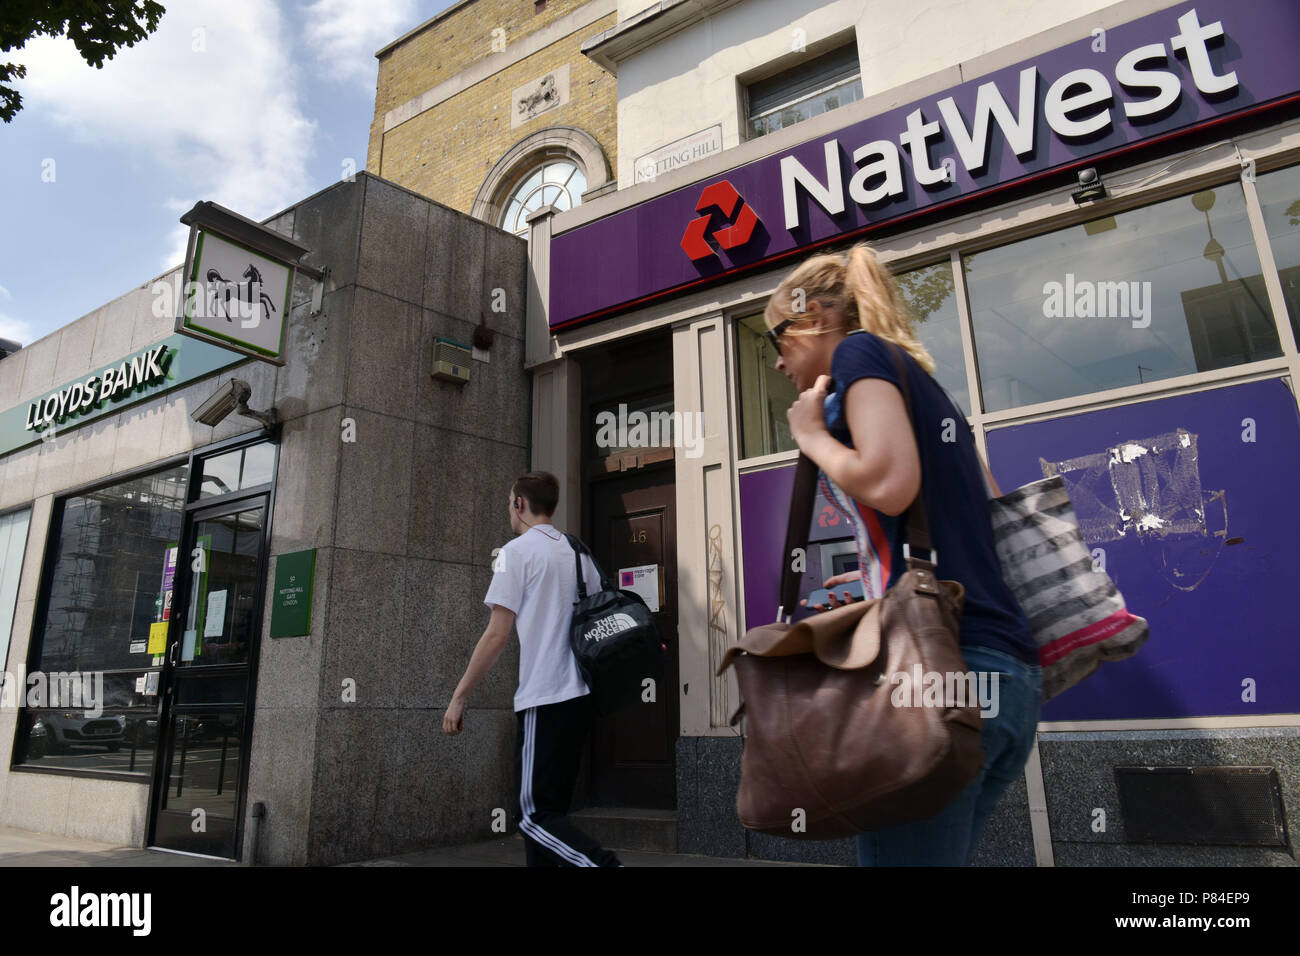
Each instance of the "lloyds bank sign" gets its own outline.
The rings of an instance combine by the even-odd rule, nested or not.
[[[67,432],[104,416],[108,416],[244,361],[245,355],[176,333],[102,368],[0,413],[0,456],[41,441],[58,441]]]
[[[165,379],[168,347],[162,343],[82,381],[76,382],[29,404],[24,429],[31,431],[63,423],[94,408],[98,408],[134,389],[155,384]]]

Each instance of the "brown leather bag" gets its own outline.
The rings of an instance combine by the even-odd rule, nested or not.
[[[735,666],[746,722],[737,810],[744,827],[772,835],[800,839],[832,839],[934,816],[976,778],[983,764],[979,702],[958,691],[961,682],[947,676],[967,671],[957,640],[965,588],[958,582],[936,580],[934,563],[915,557],[918,547],[936,556],[931,549],[922,491],[907,512],[907,569],[881,599],[856,602],[813,615],[792,626],[780,618],[797,604],[799,578],[790,561],[795,548],[806,548],[817,475],[816,464],[800,454],[787,536],[778,622],[749,630],[727,653],[718,673]],[[942,705],[926,706],[923,686],[911,686],[931,672],[943,675]],[[910,421],[912,414],[905,366],[895,353]]]

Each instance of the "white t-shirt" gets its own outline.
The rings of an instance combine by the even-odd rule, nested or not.
[[[508,542],[497,555],[494,574],[483,603],[488,606],[499,605],[515,612],[520,645],[519,686],[514,698],[515,711],[572,699],[589,693],[569,644],[569,630],[577,594],[574,550],[562,533],[549,524],[538,524]],[[582,560],[588,595],[600,589],[599,576],[590,557],[584,554]]]

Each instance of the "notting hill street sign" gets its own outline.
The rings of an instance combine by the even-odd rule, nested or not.
[[[1075,185],[1067,171],[1256,112],[1293,116],[1300,101],[1300,3],[1295,0],[1194,0],[1100,31],[1083,25],[1075,42],[865,120],[555,235],[550,244],[550,325],[553,330],[590,321],[749,270],[767,267],[829,243],[847,241],[922,213],[932,213],[1002,189],[1055,175],[1061,188]]]

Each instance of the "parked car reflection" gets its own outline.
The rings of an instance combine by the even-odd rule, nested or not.
[[[29,736],[29,756],[34,758],[46,755],[67,753],[73,746],[86,746],[105,747],[111,752],[119,751],[125,739],[126,717],[119,715],[89,718],[75,712],[43,713],[33,722]]]

